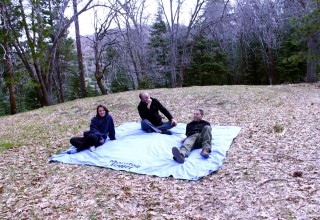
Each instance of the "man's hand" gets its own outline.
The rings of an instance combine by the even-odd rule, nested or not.
[[[175,119],[171,119],[171,125],[176,126],[177,125],[177,121]]]
[[[147,107],[149,110],[152,102],[152,99],[150,97],[146,100],[147,106]]]
[[[101,139],[100,142],[102,144],[104,144],[105,140],[103,139]]]

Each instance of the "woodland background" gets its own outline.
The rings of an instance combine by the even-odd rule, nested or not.
[[[165,1],[159,0],[153,5],[150,0],[107,0],[103,1],[91,0],[1,0],[0,5],[0,115],[13,114],[80,98],[109,94],[123,91],[156,88],[175,88],[192,86],[245,84],[250,85],[272,85],[285,83],[316,82],[319,77],[319,54],[320,4],[319,0],[240,0],[233,1],[225,0],[168,0],[169,7],[165,6]],[[95,31],[91,36],[81,36],[79,18],[87,11],[92,11]],[[71,38],[70,27],[75,24],[75,39]],[[182,16],[182,11],[191,6],[187,17]],[[157,7],[156,14],[150,14],[150,7]],[[72,11],[71,15],[67,13],[68,9]]]
[[[319,60],[320,0],[157,0],[153,6],[150,0],[1,0],[0,5],[0,212],[0,219],[222,219],[320,219],[320,167],[319,144],[320,126]],[[70,147],[69,139],[88,129],[90,118],[94,116],[96,106],[101,103],[109,108],[117,127],[125,122],[140,121],[137,111],[138,95],[141,90],[146,90],[164,104],[179,122],[189,123],[194,107],[204,107],[205,117],[213,125],[240,125],[242,129],[232,145],[220,170],[198,181],[189,181],[143,175],[89,166],[82,166],[48,162],[50,157]],[[89,36],[81,36],[79,18],[89,11],[93,13],[95,32]],[[191,6],[189,17],[183,21],[182,11]],[[156,14],[150,14],[150,7],[156,7]],[[70,33],[70,25],[75,25],[75,33]]]
[[[1,0],[0,8],[0,219],[209,219],[320,219],[319,157],[320,115],[319,71],[320,0],[157,0],[155,5],[149,0]],[[202,107],[205,111],[205,118],[213,125],[239,125],[243,128],[232,145],[221,170],[198,181],[189,181],[143,175],[88,166],[48,163],[50,157],[68,148],[70,137],[81,134],[86,130],[98,104],[103,103],[109,108],[117,126],[127,122],[140,120],[137,110],[138,95],[141,90],[146,90],[164,104],[179,122],[188,123],[191,119],[193,108]],[[89,11],[93,14],[94,34],[87,36],[81,36],[79,18]],[[75,32],[71,33],[71,25],[75,25]],[[189,7],[188,16],[182,13]]]

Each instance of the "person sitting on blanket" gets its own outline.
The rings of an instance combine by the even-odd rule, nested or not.
[[[70,140],[71,145],[72,145],[77,149],[72,149],[66,152],[69,154],[71,154],[79,152],[86,149],[91,149],[89,150],[93,151],[99,146],[105,143],[106,140],[109,135],[110,140],[115,140],[115,129],[113,119],[109,113],[109,110],[103,105],[98,105],[97,108],[97,112],[96,116],[91,119],[90,128],[90,130],[83,133],[84,137],[72,137]]]
[[[168,130],[177,125],[177,122],[170,113],[156,98],[150,97],[148,93],[146,92],[142,92],[139,94],[140,102],[138,106],[138,111],[141,118],[142,119],[141,124],[141,129],[149,133],[150,132],[155,132],[163,134],[171,135],[172,133]],[[168,119],[170,121],[166,122],[163,122],[162,119],[161,114],[160,116],[159,111],[165,115]]]
[[[195,108],[193,115],[193,121],[187,124],[186,129],[186,138],[181,141],[182,143],[180,150],[176,147],[172,148],[173,159],[179,163],[184,163],[185,159],[190,153],[193,149],[197,149],[202,148],[201,154],[204,158],[208,158],[211,151],[211,139],[212,141],[211,126],[208,121],[202,120],[203,114],[203,109],[199,108]]]

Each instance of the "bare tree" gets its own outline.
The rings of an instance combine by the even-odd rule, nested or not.
[[[193,27],[196,21],[200,15],[200,12],[204,5],[206,1],[207,0],[196,0],[196,3],[194,8],[192,8],[191,15],[186,31],[182,39],[182,53],[180,61],[179,70],[179,76],[177,81],[177,85],[178,87],[182,87],[185,72],[187,64],[187,46],[190,34]]]
[[[166,12],[165,7],[165,2],[162,0],[157,0],[164,13],[168,28],[170,37],[170,45],[171,51],[170,49],[171,65],[171,73],[172,87],[182,87],[186,68],[188,62],[187,57],[187,46],[190,41],[190,35],[195,23],[200,16],[201,15],[201,11],[205,5],[206,0],[195,0],[194,5],[190,10],[190,16],[188,24],[182,34],[182,28],[181,30],[182,25],[180,23],[181,9],[185,1],[183,0],[177,0],[174,6],[174,1],[170,0],[169,12]],[[182,52],[180,58],[178,55],[178,41],[179,37],[181,41],[181,47]],[[179,68],[178,75],[176,70],[177,66]]]
[[[177,77],[176,69],[178,61],[178,55],[177,48],[178,44],[177,42],[178,38],[178,34],[180,30],[180,18],[181,8],[184,1],[182,0],[177,0],[176,3],[176,8],[174,8],[173,1],[174,0],[170,0],[170,5],[169,12],[168,12],[164,9],[166,9],[165,4],[163,0],[158,0],[158,3],[162,10],[164,14],[168,28],[169,32],[170,40],[170,47],[171,69],[171,84],[174,89],[177,85],[177,81],[176,77]]]
[[[277,34],[278,30],[282,28],[282,24],[281,13],[280,8],[282,8],[282,0],[274,1],[270,0],[266,0],[261,4],[253,4],[254,12],[254,16],[256,20],[256,30],[257,36],[259,40],[261,48],[260,51],[264,60],[265,67],[270,86],[277,80],[275,57],[275,52],[279,47],[282,40],[280,35]]]
[[[279,34],[279,30],[283,27],[282,12],[283,4],[283,0],[267,0],[261,1],[239,0],[237,2],[236,12],[237,20],[235,21],[237,24],[237,29],[242,53],[242,63],[247,63],[247,54],[249,50],[255,53],[260,53],[263,59],[268,80],[270,85],[274,84],[277,76],[276,69],[276,55],[275,53],[279,48],[282,41],[282,35]],[[252,43],[252,35],[259,43],[259,49],[257,52],[254,48],[250,48],[250,40]]]
[[[92,43],[92,47],[94,51],[95,73],[95,77],[97,81],[98,86],[102,94],[105,95],[108,93],[108,89],[105,88],[103,81],[104,76],[106,75],[112,64],[113,60],[111,56],[106,56],[107,52],[107,47],[111,45],[115,42],[115,35],[116,31],[110,28],[111,24],[112,24],[115,13],[113,10],[112,6],[105,8],[107,11],[104,10],[105,17],[101,23],[96,10],[94,13],[94,27],[95,31],[91,43]]]
[[[138,82],[142,80],[145,73],[146,64],[145,63],[145,57],[146,33],[146,22],[148,18],[145,14],[146,5],[146,0],[125,0],[122,4],[122,0],[116,0],[119,6],[115,20],[117,24],[129,55],[131,59],[133,70],[129,71],[132,79],[133,79],[133,88],[138,90]]]
[[[82,97],[86,97],[87,96],[86,92],[85,77],[83,60],[83,56],[81,47],[81,43],[79,25],[78,14],[77,3],[78,5],[77,0],[73,0],[74,21],[75,29],[76,44],[78,60],[79,69],[80,85],[81,89],[81,93]]]

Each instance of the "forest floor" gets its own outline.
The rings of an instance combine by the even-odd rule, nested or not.
[[[90,118],[94,116],[97,104],[103,103],[109,108],[117,127],[125,122],[140,121],[137,109],[139,91],[132,91],[91,98],[82,99],[11,116],[0,117],[0,219],[199,219],[320,219],[320,84],[308,84],[265,86],[215,86],[149,90],[150,95],[159,99],[171,112],[179,122],[188,123],[192,118],[192,112],[195,107],[203,107],[205,112],[204,119],[210,121],[212,125],[239,125],[243,129],[234,141],[220,170],[197,181],[191,181],[143,175],[103,168],[56,163],[48,163],[49,157],[69,148],[69,138],[80,134],[89,127]]]

